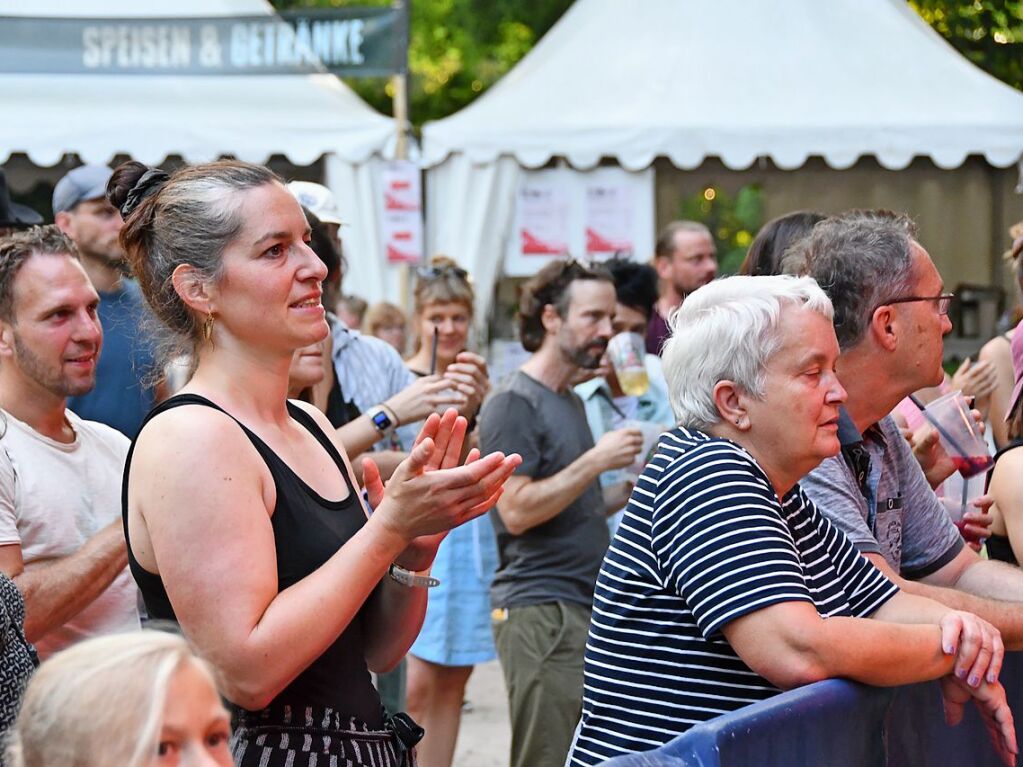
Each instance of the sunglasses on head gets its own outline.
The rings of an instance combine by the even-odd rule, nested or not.
[[[464,269],[457,266],[443,265],[445,266],[421,266],[416,269],[416,274],[419,279],[433,279],[450,274],[464,281],[468,281],[469,273]]]

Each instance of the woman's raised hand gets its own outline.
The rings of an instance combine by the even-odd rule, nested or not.
[[[464,464],[460,465],[460,458],[467,422],[453,410],[448,410],[443,416],[431,415],[427,420],[408,458],[398,466],[385,487],[371,458],[363,462],[365,485],[375,518],[411,544],[397,561],[399,565],[415,570],[423,569],[431,564],[438,545],[449,530],[482,514],[495,505],[502,492],[504,482],[522,461],[516,453],[509,456],[497,452],[481,457],[477,449],[470,450]]]

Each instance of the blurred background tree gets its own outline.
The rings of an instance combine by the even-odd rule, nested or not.
[[[1014,87],[1023,90],[1023,3],[1017,0],[910,0],[910,5],[937,31],[962,54],[983,70]]]
[[[453,114],[470,103],[517,63],[572,4],[572,0],[411,0],[409,60],[410,72],[409,100],[410,118],[417,129],[425,122]],[[391,114],[393,93],[389,81],[383,78],[354,78],[345,80],[359,95],[381,113]],[[271,0],[276,9],[389,6],[388,0]]]

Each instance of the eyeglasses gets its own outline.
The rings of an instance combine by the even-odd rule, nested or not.
[[[449,274],[454,275],[455,277],[464,281],[468,281],[469,277],[469,273],[463,268],[455,266],[446,265],[444,266],[421,266],[416,269],[416,274],[419,279],[432,279]]]
[[[947,315],[952,301],[955,297],[955,293],[944,293],[936,296],[928,296],[924,297],[918,296],[909,296],[887,300],[880,303],[879,306],[891,305],[901,303],[906,303],[926,301],[935,301],[939,315]]]

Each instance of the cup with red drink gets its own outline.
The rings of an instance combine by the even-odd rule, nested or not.
[[[930,402],[923,411],[924,418],[936,428],[942,446],[962,476],[967,479],[987,471],[994,464],[979,425],[975,420],[968,402],[958,389]]]

